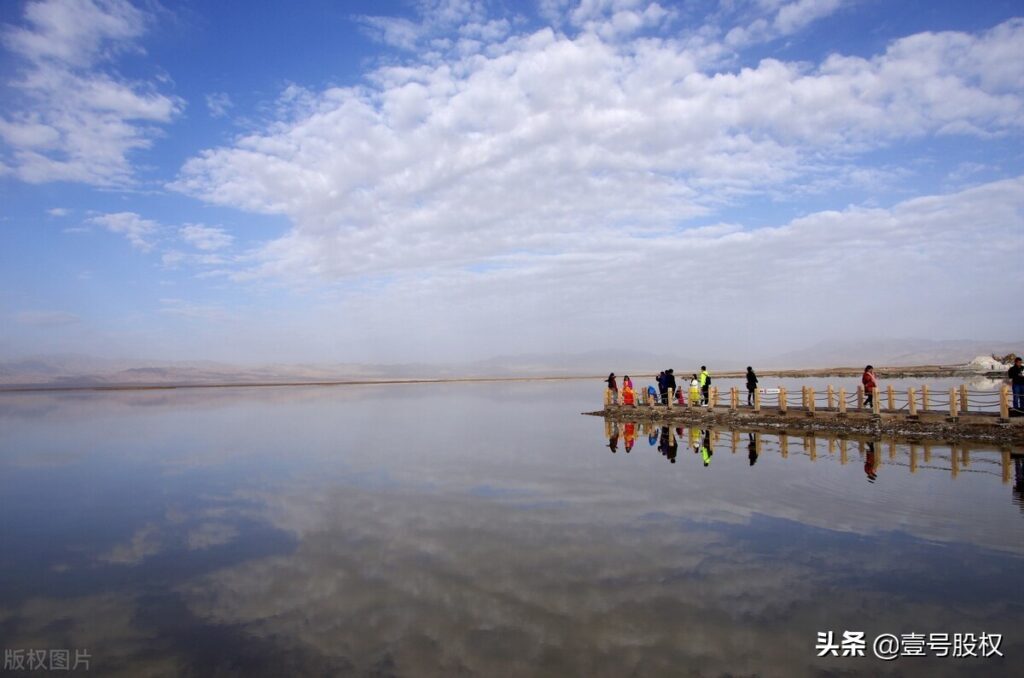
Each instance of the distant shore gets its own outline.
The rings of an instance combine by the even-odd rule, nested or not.
[[[444,377],[432,378],[379,378],[300,380],[271,380],[199,382],[139,383],[88,383],[76,384],[32,383],[0,385],[0,393],[31,392],[143,391],[189,389],[258,388],[388,385],[548,381],[604,380],[606,375],[583,375],[489,376]],[[876,366],[876,374],[884,379],[980,377],[1000,378],[1005,376],[1004,372],[970,370],[963,366],[920,365],[916,366]],[[864,369],[860,367],[830,367],[821,368],[758,370],[758,377],[793,378],[859,377]],[[729,371],[711,372],[718,379],[734,378],[742,379],[746,371]],[[654,372],[632,371],[635,377],[655,377]]]
[[[191,389],[306,387],[385,385],[502,382],[547,381],[557,381],[603,379],[596,376],[538,376],[534,377],[461,377],[439,378],[377,379],[339,380],[285,381],[193,383],[144,384],[107,384],[73,385],[35,384],[0,385],[0,393],[7,392],[127,391],[145,391]]]

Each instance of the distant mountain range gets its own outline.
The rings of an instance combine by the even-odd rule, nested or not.
[[[80,387],[130,385],[238,384],[409,379],[442,379],[484,377],[603,376],[613,370],[618,374],[650,374],[671,366],[681,373],[701,364],[692,358],[632,350],[602,350],[576,353],[540,353],[505,355],[475,362],[438,364],[416,363],[386,364],[364,364],[356,363],[240,365],[209,361],[115,360],[75,354],[47,355],[0,362],[0,386],[21,386]],[[785,353],[758,362],[758,369],[857,367],[869,363],[879,366],[964,365],[979,355],[1004,354],[1024,349],[1024,341],[1014,342],[963,340],[888,339],[869,342],[824,341],[799,351]],[[742,370],[744,365],[734,360],[703,358],[713,371]]]
[[[965,340],[891,339],[881,339],[873,341],[823,341],[802,350],[781,354],[765,362],[765,367],[781,368],[836,367],[840,366],[863,367],[867,364],[886,366],[947,365],[959,365],[967,363],[977,356],[1004,355],[1014,352],[1018,354],[1024,352],[1024,340],[1014,342]]]

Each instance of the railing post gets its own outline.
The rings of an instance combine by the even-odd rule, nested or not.
[[[958,409],[957,406],[957,390],[953,387],[951,387],[949,393],[949,416],[952,418],[956,418]]]
[[[606,387],[604,395],[604,403],[605,407],[609,406],[611,402],[611,389]]]
[[[864,399],[865,401],[864,392],[864,388],[862,384],[857,387],[857,404],[858,410],[862,410],[864,406]]]
[[[755,388],[754,393],[754,412],[760,412],[760,394],[761,390],[759,388]]]
[[[778,409],[781,414],[785,414],[787,410],[786,395],[786,391],[785,387],[780,387],[778,395]]]
[[[828,407],[831,411],[834,407],[834,388],[830,383],[827,387],[827,393]]]
[[[887,389],[887,398],[888,410],[895,410],[894,401],[894,387],[890,384]]]
[[[840,387],[839,394],[839,402],[838,406],[839,410],[839,413],[845,415],[847,411],[846,392],[845,387]]]
[[[916,395],[915,391],[913,387],[908,387],[908,398],[909,412],[910,416],[915,417],[917,416],[917,408]]]
[[[716,408],[718,406],[719,392],[718,388],[719,387],[715,386],[710,388],[710,405],[712,409]]]
[[[927,384],[922,384],[922,412],[928,411],[929,407],[929,390]]]
[[[738,407],[738,390],[735,386],[730,389],[730,410],[735,411]]]
[[[873,390],[872,409],[872,413],[876,416],[880,414],[880,395],[877,388]]]
[[[961,384],[959,388],[960,396],[959,400],[960,406],[960,413],[966,415],[968,412],[968,395],[967,388],[966,384]]]
[[[813,387],[807,387],[807,404],[809,413],[813,415],[815,411],[815,392]]]
[[[1004,384],[1000,390],[1000,417],[1003,419],[1009,419],[1009,387]]]
[[[668,388],[667,393],[667,407],[672,410],[674,398],[674,393],[675,389],[671,388]]]

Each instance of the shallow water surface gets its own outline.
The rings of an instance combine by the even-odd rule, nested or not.
[[[573,381],[469,384],[0,395],[0,644],[8,670],[31,650],[66,650],[81,674],[104,675],[548,675],[552,676],[695,675],[1011,675],[1024,656],[1024,597],[1019,586],[1024,553],[1024,506],[1017,483],[1024,480],[1024,451],[862,439],[847,440],[651,427],[579,415],[600,405],[601,384]],[[873,640],[893,633],[905,654],[922,647],[926,657],[875,658]],[[856,633],[864,633],[864,656],[831,656],[829,631],[839,654],[859,652]]]

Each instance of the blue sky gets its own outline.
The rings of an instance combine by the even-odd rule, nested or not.
[[[623,347],[693,355],[769,355],[832,338],[912,337],[1014,340],[1024,336],[1019,310],[1024,232],[1024,13],[1013,3],[774,0],[656,3],[634,0],[516,3],[434,0],[411,2],[146,2],[69,0],[0,3],[0,358],[66,351],[116,357],[277,362],[459,360],[511,353],[577,351]]]

